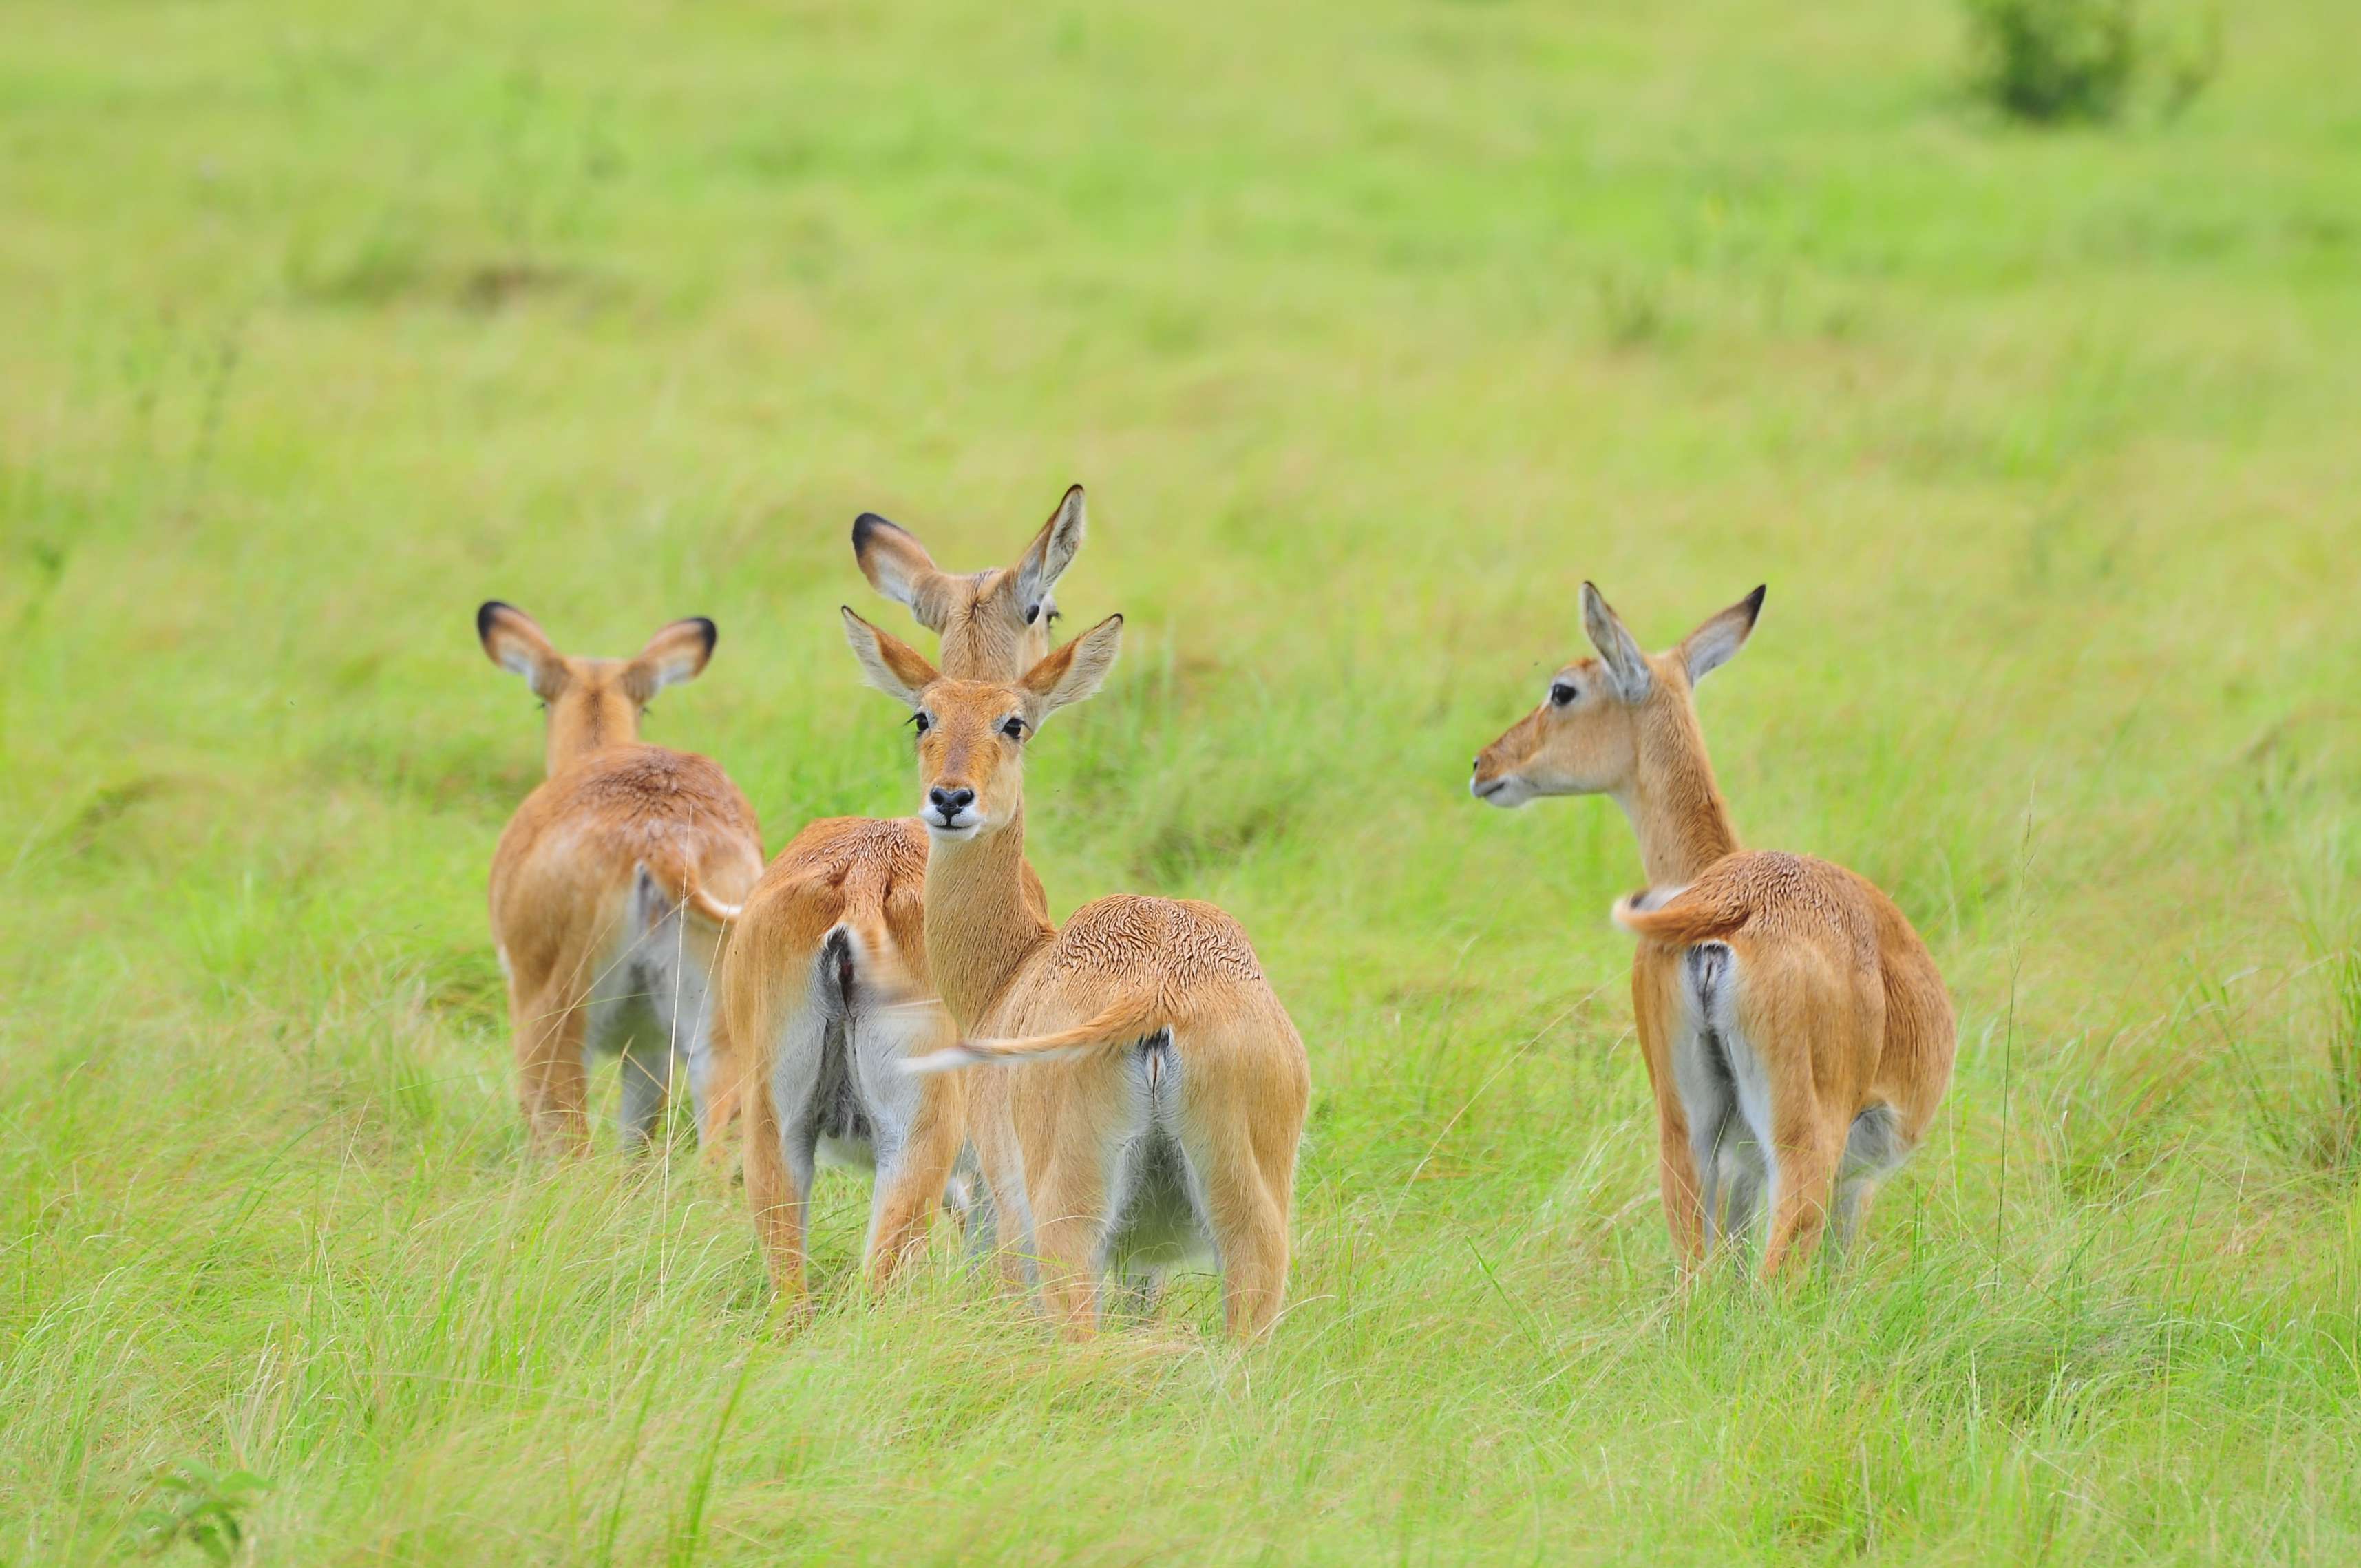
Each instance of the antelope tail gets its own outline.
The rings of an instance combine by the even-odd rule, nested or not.
[[[1153,998],[1142,996],[1119,1001],[1082,1024],[1051,1033],[1017,1038],[968,1039],[943,1049],[903,1058],[903,1070],[915,1074],[935,1073],[978,1064],[1012,1065],[1050,1059],[1127,1046],[1170,1024],[1166,1012]]]
[[[1746,922],[1746,910],[1699,901],[1683,902],[1686,888],[1667,889],[1643,889],[1616,901],[1612,913],[1617,925],[1643,939],[1675,947],[1685,947],[1725,937]]]
[[[926,992],[894,943],[878,907],[856,907],[849,898],[837,922],[824,936],[817,959],[823,982],[833,988],[844,1008],[851,1008],[858,994],[866,1005],[940,1007]]]
[[[668,903],[719,927],[736,920],[742,912],[742,905],[727,903],[716,899],[698,883],[693,867],[684,863],[657,869],[643,861],[636,867],[642,883],[657,890]]]

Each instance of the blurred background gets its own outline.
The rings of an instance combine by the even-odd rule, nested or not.
[[[2340,1555],[2361,1530],[2353,1358],[2361,1343],[2361,894],[2356,894],[2354,551],[2361,543],[2361,20],[2336,0],[1697,0],[1659,7],[1533,0],[1271,5],[13,3],[0,55],[0,1558],[98,1562],[146,1548],[280,1561],[1413,1558]],[[570,652],[625,653],[677,615],[718,620],[713,665],[657,706],[646,737],[715,756],[751,795],[774,850],[814,816],[905,812],[915,786],[895,710],[860,686],[833,607],[907,629],[852,568],[851,519],[881,510],[958,571],[1010,563],[1071,480],[1090,488],[1091,539],[1059,593],[1072,628],[1120,609],[1127,646],[1106,695],[1060,720],[1033,760],[1031,849],[1058,911],[1114,890],[1213,897],[1243,918],[1311,1045],[1318,1095],[1299,1201],[1297,1314],[1258,1361],[1202,1340],[1203,1290],[1101,1351],[1066,1354],[951,1268],[873,1313],[849,1288],[864,1195],[835,1183],[818,1233],[836,1301],[801,1339],[772,1335],[741,1201],[687,1158],[555,1173],[524,1157],[482,888],[493,839],[542,770],[535,706],[476,645],[477,602],[513,600]],[[1656,646],[1766,581],[1762,626],[1700,704],[1745,839],[1843,860],[1896,894],[1951,980],[1962,1054],[1944,1126],[1881,1208],[1861,1266],[1799,1303],[1673,1295],[1613,899],[1639,878],[1628,827],[1604,801],[1489,813],[1466,797],[1467,762],[1576,654],[1586,576]]]

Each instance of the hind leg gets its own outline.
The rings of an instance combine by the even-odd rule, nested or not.
[[[784,1138],[767,1095],[750,1096],[745,1171],[747,1194],[777,1302],[791,1310],[800,1307],[807,1296],[805,1234],[808,1197],[813,1176],[813,1152],[807,1137]]]
[[[675,1058],[668,1040],[642,1027],[623,1047],[620,1070],[620,1118],[622,1145],[627,1151],[644,1149],[653,1139],[664,1118],[668,1100]]]
[[[1770,1223],[1759,1270],[1765,1279],[1774,1277],[1790,1260],[1799,1264],[1809,1259],[1820,1241],[1835,1198],[1835,1179],[1841,1154],[1841,1133],[1825,1126],[1816,1106],[1781,1107],[1776,1124],[1775,1154],[1770,1181]]]
[[[817,1135],[812,1102],[821,1071],[828,1019],[818,1001],[808,1000],[773,1025],[769,1070],[751,1082],[748,1099],[749,1124],[745,1142],[746,1191],[778,1304],[791,1312],[802,1310],[807,1299],[806,1240],[808,1200],[813,1181]]]
[[[883,1291],[912,1255],[923,1247],[935,1213],[941,1208],[965,1135],[965,1080],[961,1075],[937,1073],[916,1078],[904,1069],[908,1058],[952,1042],[957,1031],[939,1003],[912,1000],[857,1007],[846,1024],[846,1055],[849,1070],[872,1118],[876,1170],[864,1262],[873,1288]]]
[[[698,1135],[702,1157],[708,1164],[718,1167],[728,1163],[727,1131],[739,1114],[743,1095],[745,1069],[728,1033],[718,1007],[707,1006],[698,1037],[703,1048],[691,1058],[691,1085],[697,1101]]]
[[[955,1117],[927,1118],[912,1129],[911,1140],[890,1167],[881,1165],[874,1198],[867,1263],[872,1287],[882,1291],[912,1256],[924,1248],[934,1215],[943,1206],[946,1179],[958,1153],[959,1141]]]
[[[1665,1095],[1658,1095],[1659,1142],[1659,1173],[1662,1205],[1673,1245],[1685,1271],[1693,1271],[1703,1262],[1707,1243],[1703,1190],[1686,1124],[1676,1103],[1667,1103]]]
[[[1230,1337],[1242,1341],[1258,1337],[1268,1330],[1283,1307],[1290,1255],[1289,1206],[1292,1185],[1293,1140],[1257,1151],[1250,1113],[1239,1108],[1182,1138],[1182,1153],[1202,1215],[1221,1263],[1225,1327]]]
[[[577,1000],[553,983],[512,1009],[520,1101],[534,1147],[544,1152],[583,1153],[588,1148],[589,1134],[587,1113],[587,1080],[582,1059],[587,1014]]]
[[[1703,1261],[1706,1246],[1703,1183],[1691,1144],[1690,1128],[1674,1061],[1676,1036],[1691,1032],[1693,1025],[1684,1015],[1679,964],[1643,944],[1634,959],[1632,983],[1635,1021],[1656,1115],[1658,1136],[1658,1171],[1662,1212],[1682,1275],[1692,1275]]]
[[[1206,1184],[1214,1243],[1222,1261],[1225,1327],[1232,1339],[1245,1340],[1258,1337],[1271,1326],[1284,1303],[1290,1245],[1284,1197],[1272,1191],[1259,1171],[1248,1167],[1207,1173]]]
[[[1708,1033],[1691,1031],[1672,1042],[1670,1070],[1678,1107],[1670,1112],[1660,1103],[1660,1141],[1664,1160],[1685,1165],[1687,1191],[1677,1198],[1682,1209],[1674,1238],[1694,1266],[1707,1261],[1726,1238],[1722,1221],[1726,1198],[1734,1209],[1737,1194],[1726,1190],[1724,1178],[1736,1164],[1735,1144],[1746,1135],[1719,1043]],[[1675,1217],[1675,1194],[1666,1189],[1668,1220]],[[1684,1140],[1676,1154],[1669,1145],[1676,1126]]]
[[[1076,1150],[1073,1157],[1052,1157],[1027,1188],[1032,1201],[1042,1300],[1053,1323],[1069,1339],[1088,1340],[1097,1328],[1099,1282],[1096,1262],[1107,1224],[1105,1183],[1095,1151]]]
[[[658,1019],[674,1048],[675,1081],[685,1080],[690,1092],[697,1138],[705,1163],[717,1167],[727,1162],[726,1130],[736,1114],[741,1095],[742,1070],[732,1051],[717,1004],[711,968],[715,956],[712,947],[691,937],[689,948],[676,952],[668,982],[654,1000]]]

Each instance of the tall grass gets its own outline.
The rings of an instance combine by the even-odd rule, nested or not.
[[[2189,116],[2100,138],[1998,136],[1956,104],[1950,5],[1683,12],[1390,0],[1365,7],[607,6],[19,5],[0,68],[0,1563],[203,1562],[208,1539],[251,1562],[2347,1561],[2361,1545],[2361,1184],[2356,1181],[2351,574],[2361,331],[2336,8],[2278,0],[2238,12],[2238,64]],[[1058,908],[1125,888],[1217,898],[1243,918],[1313,1052],[1290,1312],[1268,1345],[1227,1346],[1208,1281],[1088,1347],[1061,1346],[942,1245],[906,1288],[873,1306],[853,1279],[866,1194],[827,1180],[814,1223],[821,1310],[795,1334],[773,1322],[739,1188],[687,1157],[548,1167],[524,1152],[480,898],[491,841],[539,771],[538,715],[473,645],[474,604],[510,598],[573,647],[619,650],[687,612],[720,623],[712,668],[658,706],[650,735],[723,760],[779,842],[811,816],[903,807],[908,751],[836,637],[855,512],[894,515],[958,569],[1010,556],[1071,478],[1092,486],[1093,536],[1060,593],[1078,619],[1121,608],[1135,633],[1107,692],[1041,741],[1031,845]],[[1702,696],[1706,729],[1747,839],[1837,857],[1890,887],[1929,938],[1960,1004],[1960,1075],[1928,1147],[1880,1200],[1853,1265],[1782,1288],[1673,1278],[1611,899],[1636,872],[1627,826],[1601,801],[1491,814],[1465,796],[1466,762],[1576,651],[1585,576],[1659,643],[1766,579],[1761,630]]]

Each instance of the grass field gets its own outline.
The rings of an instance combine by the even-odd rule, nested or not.
[[[0,27],[0,1563],[109,1563],[156,1546],[152,1511],[223,1503],[256,1563],[2355,1561],[2361,1552],[2361,123],[2348,5],[2266,0],[2230,11],[2225,73],[2186,115],[2067,134],[2015,131],[1966,100],[1952,4],[1487,4],[335,5],[18,2]],[[1055,723],[1034,756],[1030,845],[1057,908],[1124,889],[1216,898],[1244,919],[1311,1047],[1316,1094],[1298,1196],[1292,1310],[1272,1343],[1230,1348],[1203,1281],[1144,1325],[1067,1348],[939,1248],[909,1288],[873,1308],[851,1278],[866,1192],[824,1185],[815,1321],[777,1332],[741,1196],[690,1157],[552,1167],[525,1153],[482,891],[493,839],[542,766],[534,706],[475,645],[476,602],[512,598],[577,652],[625,652],[675,615],[718,620],[713,667],[657,707],[648,735],[725,762],[780,845],[810,817],[910,808],[908,741],[841,646],[838,602],[906,630],[851,568],[849,520],[881,510],[960,569],[1006,562],[1071,479],[1091,487],[1092,539],[1060,593],[1076,626],[1119,608],[1130,631],[1108,693]],[[1628,827],[1600,800],[1491,813],[1466,796],[1466,764],[1580,645],[1584,576],[1658,643],[1767,580],[1763,622],[1701,707],[1747,840],[1841,859],[1893,891],[1943,964],[1961,1020],[1959,1073],[1936,1135],[1881,1203],[1855,1266],[1784,1290],[1674,1281],[1612,898],[1639,879]]]

